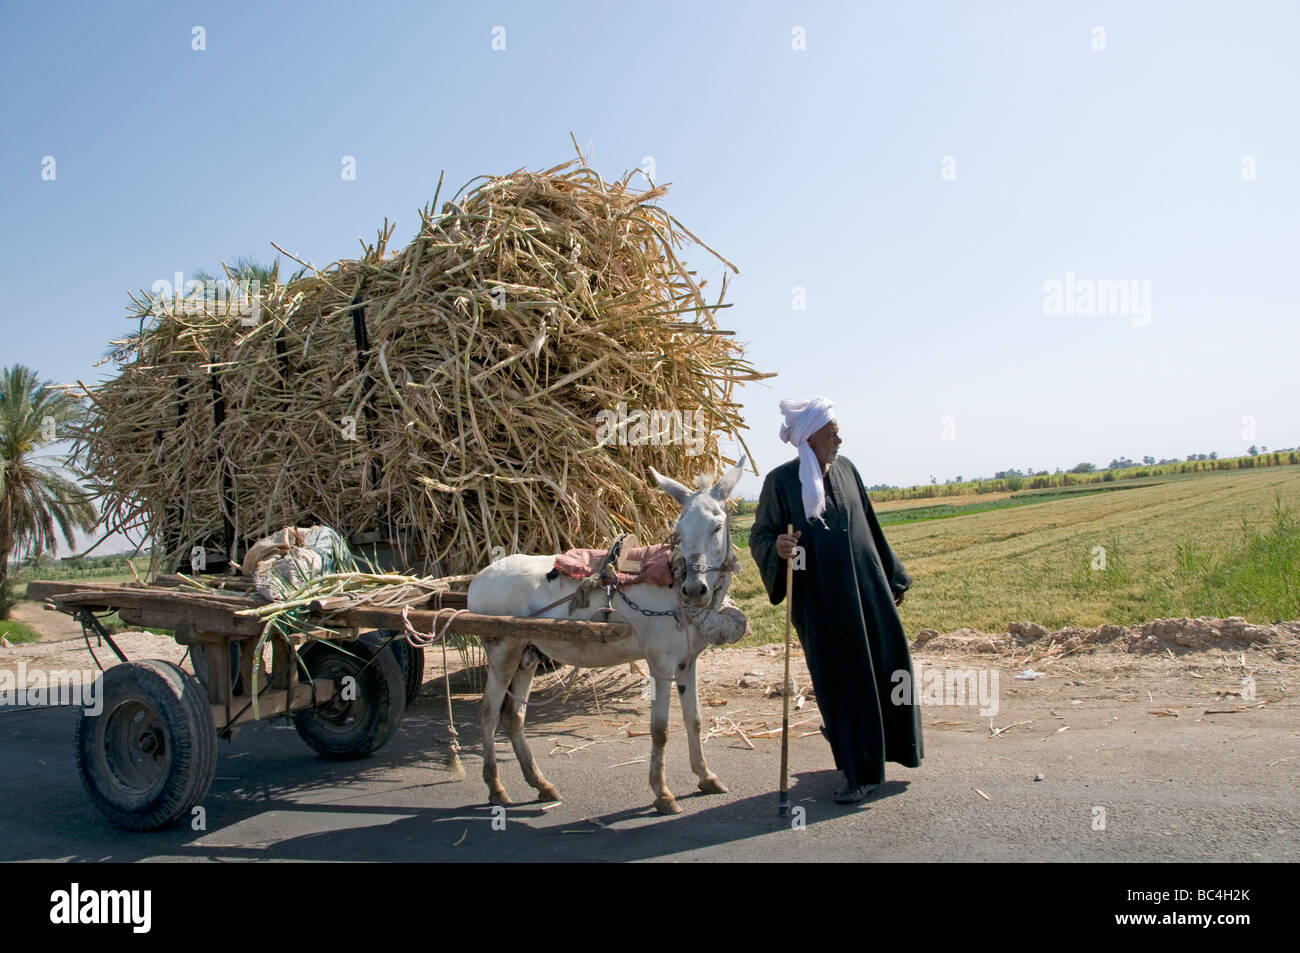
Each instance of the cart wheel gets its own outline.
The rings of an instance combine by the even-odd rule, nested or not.
[[[113,825],[130,830],[150,830],[166,826],[186,814],[206,796],[215,774],[217,739],[206,691],[198,680],[174,664],[161,660],[145,660],[117,665],[100,675],[101,713],[93,716],[82,713],[76,729],[77,764],[82,783],[95,805]]]
[[[405,657],[407,661],[407,669],[405,673],[406,693],[406,702],[409,707],[418,699],[423,685],[426,656],[424,647],[412,645],[408,642],[403,642],[405,649]]]
[[[301,738],[325,758],[342,760],[366,757],[388,742],[396,730],[405,708],[405,687],[401,668],[393,652],[382,650],[362,639],[343,643],[341,648],[324,641],[313,642],[299,653],[312,678],[332,679],[336,685],[336,696],[314,708],[294,713],[295,726]],[[354,697],[345,698],[343,680],[352,678]]]
[[[361,637],[367,640],[372,635],[376,637],[372,644],[382,645],[388,643],[397,659],[401,668],[405,686],[405,702],[408,707],[414,704],[418,698],[422,688],[425,658],[425,647],[414,645],[404,639],[396,638],[401,634],[393,630],[378,630]]]

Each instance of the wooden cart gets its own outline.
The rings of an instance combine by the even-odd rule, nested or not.
[[[338,599],[312,603],[307,625],[287,637],[272,637],[270,667],[253,655],[264,625],[257,617],[239,613],[263,603],[237,579],[229,579],[230,591],[202,592],[177,588],[178,577],[160,577],[152,586],[49,581],[29,582],[28,597],[79,618],[88,633],[107,643],[122,663],[103,671],[99,715],[82,714],[77,731],[77,764],[84,786],[99,810],[116,826],[139,831],[163,827],[190,813],[206,795],[214,778],[218,737],[230,738],[244,725],[276,716],[291,717],[300,737],[327,759],[366,758],[393,736],[407,705],[418,695],[423,673],[423,651],[404,640],[401,609],[341,605]],[[625,624],[490,616],[461,611],[450,624],[450,631],[486,639],[504,636],[613,640],[632,635]],[[171,630],[177,642],[189,648],[195,675],[166,660],[129,661],[94,614],[114,610],[127,624]],[[454,577],[448,588],[409,610],[410,623],[419,631],[432,631],[440,608],[466,608],[468,577]],[[258,670],[256,706],[252,694],[254,666]]]

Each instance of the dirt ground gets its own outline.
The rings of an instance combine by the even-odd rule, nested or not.
[[[1298,707],[1294,687],[1300,683],[1300,622],[1255,627],[1240,620],[1174,619],[1130,627],[1068,628],[1051,632],[1032,623],[1012,623],[1009,632],[992,634],[966,629],[944,635],[924,629],[913,643],[914,669],[926,732],[956,732],[1002,738],[1012,732],[1050,735],[1101,719],[1134,721],[1139,740],[1158,737],[1165,719],[1198,725],[1212,718],[1246,728],[1264,712],[1293,712]],[[710,650],[700,658],[698,679],[706,738],[725,738],[745,746],[778,740],[782,713],[783,646],[768,645]],[[642,703],[639,718],[618,725],[620,739],[648,733],[649,685],[643,665],[579,673],[567,699],[560,698],[574,673],[568,668],[539,676],[533,685],[532,712],[554,704],[599,715],[601,702]],[[42,641],[0,649],[0,669],[15,672],[23,660],[29,669],[85,671],[118,663],[109,646],[92,638],[89,651],[70,617],[25,603],[20,610],[24,622],[42,631]],[[793,738],[816,735],[820,721],[808,671],[796,640],[791,660]],[[121,632],[113,637],[128,658],[161,658],[180,663],[186,651],[169,638],[145,632]],[[483,674],[465,670],[454,651],[448,657],[457,707],[474,699]],[[441,652],[427,652],[423,698],[445,699]],[[981,682],[990,696],[978,696]]]
[[[581,673],[567,698],[568,669],[538,677],[529,709],[529,740],[541,768],[566,797],[562,804],[534,802],[504,736],[495,741],[504,781],[515,800],[509,837],[495,834],[479,773],[481,755],[473,677],[450,652],[453,704],[465,771],[452,771],[441,652],[428,652],[424,687],[392,743],[363,764],[319,760],[305,745],[283,740],[294,728],[274,721],[253,726],[226,746],[206,805],[214,825],[206,835],[181,826],[148,839],[107,829],[81,792],[66,742],[72,721],[61,709],[2,712],[5,797],[16,819],[0,832],[10,859],[261,859],[572,860],[891,861],[1293,861],[1300,858],[1300,807],[1295,800],[1300,730],[1293,687],[1300,676],[1300,624],[1253,628],[1237,620],[1172,620],[1127,629],[1043,631],[1023,623],[1004,633],[920,633],[913,660],[921,695],[926,759],[918,770],[888,764],[886,783],[863,803],[847,809],[829,799],[841,781],[818,729],[820,719],[801,656],[792,657],[791,801],[807,824],[800,834],[772,819],[780,750],[782,648],[768,644],[708,651],[698,663],[706,756],[732,793],[706,796],[693,792],[677,701],[672,702],[667,776],[685,811],[669,819],[654,814],[646,781],[650,706],[645,675],[626,666]],[[0,668],[96,670],[79,639],[0,648]],[[180,658],[184,652],[167,637],[126,632],[116,638],[130,658]],[[963,678],[991,690],[985,698],[952,696]],[[104,665],[115,661],[106,646],[93,648]]]
[[[1131,627],[1069,628],[1052,632],[1031,623],[1012,623],[1009,633],[989,634],[966,630],[941,635],[925,629],[913,644],[914,673],[923,708],[925,732],[961,732],[1002,739],[1014,732],[1049,737],[1088,724],[1123,721],[1134,724],[1135,746],[1159,742],[1168,720],[1192,726],[1214,721],[1249,729],[1264,712],[1285,714],[1293,726],[1291,738],[1300,737],[1295,686],[1300,684],[1300,622],[1255,627],[1240,620],[1172,619]],[[699,662],[700,693],[706,732],[744,742],[778,739],[782,706],[783,646],[730,648],[706,653]],[[791,660],[793,737],[815,735],[820,722],[806,666],[796,641]],[[603,689],[627,695],[646,681],[628,676]],[[986,705],[973,688],[981,679],[992,694]],[[1280,763],[1300,762],[1288,751],[1279,751]],[[970,690],[963,700],[956,686]]]
[[[79,623],[67,614],[45,610],[41,604],[33,601],[21,601],[11,606],[10,619],[23,624],[36,631],[44,641],[57,641],[72,638],[81,638],[81,628]]]

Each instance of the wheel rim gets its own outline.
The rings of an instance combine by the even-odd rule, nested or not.
[[[108,716],[104,738],[104,752],[106,764],[114,780],[119,786],[133,794],[146,794],[166,776],[168,761],[168,749],[164,722],[158,712],[144,703],[133,700],[119,705]]]
[[[365,720],[369,707],[362,690],[359,665],[350,664],[351,660],[339,659],[327,660],[312,677],[334,680],[337,690],[329,701],[315,709],[320,726],[330,732],[343,736],[349,735],[355,731],[357,723]],[[351,676],[355,682],[356,698],[349,700],[343,699],[344,689],[343,678]]]

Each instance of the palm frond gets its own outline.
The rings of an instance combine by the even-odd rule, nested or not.
[[[56,552],[60,538],[71,548],[75,546],[75,530],[90,531],[98,519],[89,495],[48,458],[40,455],[43,448],[66,437],[65,429],[78,423],[86,412],[82,403],[48,381],[42,382],[34,370],[18,363],[0,371],[0,589],[5,585],[9,555],[16,549],[37,553]]]

